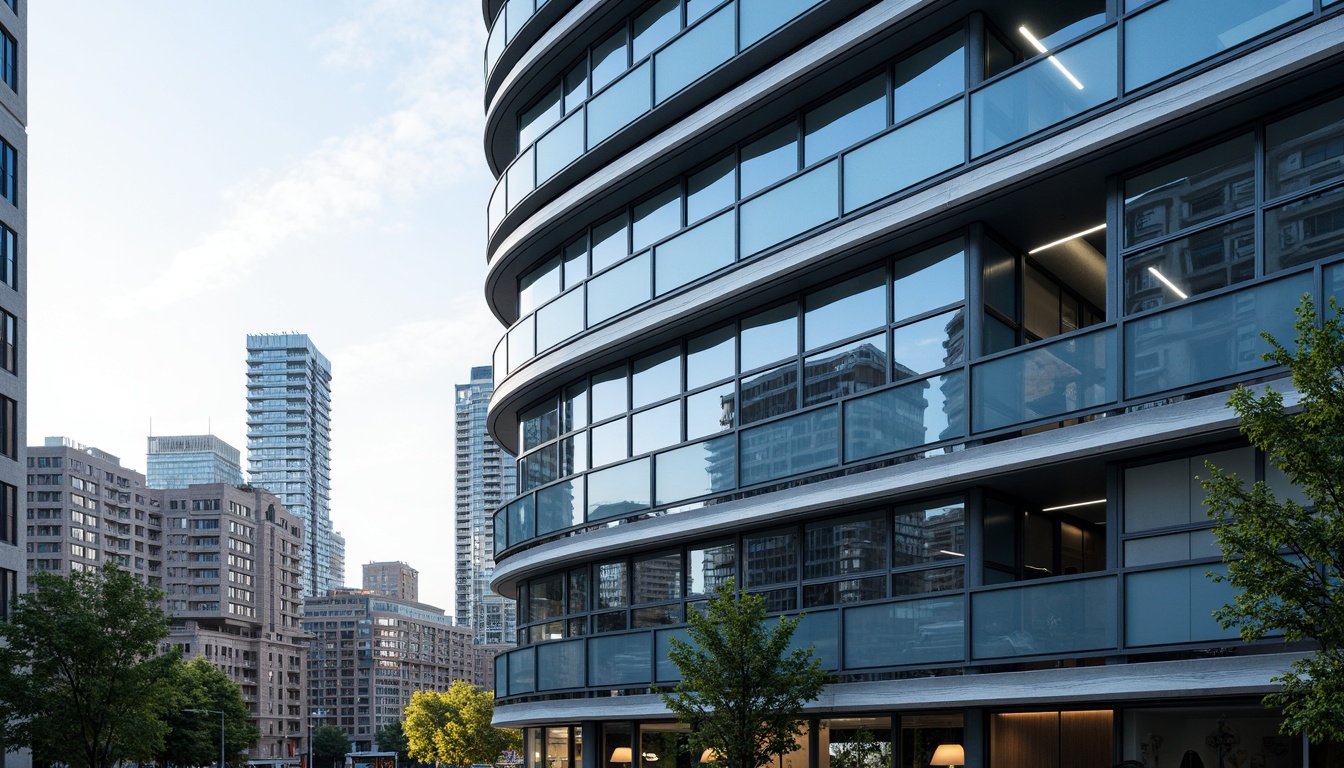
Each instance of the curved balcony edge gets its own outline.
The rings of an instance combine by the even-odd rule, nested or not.
[[[1071,457],[1121,453],[1150,447],[1155,443],[1202,437],[1235,430],[1240,422],[1226,404],[1226,393],[1219,392],[1160,407],[1141,410],[1071,426],[1070,441],[1061,441],[1049,431],[973,447],[958,452],[875,469],[671,515],[658,516],[550,541],[513,553],[503,552],[497,559],[490,589],[507,597],[515,597],[518,581],[595,557],[637,551],[653,539],[663,543],[686,541],[727,530],[782,523],[833,509],[873,503],[880,504],[894,495],[906,495],[972,483],[1007,471],[1022,470]],[[1279,377],[1257,387],[1271,386],[1284,395],[1285,404],[1291,407],[1299,398],[1288,377]]]
[[[723,81],[733,82],[740,71],[753,71],[772,58],[773,45],[755,46],[639,117],[546,181],[503,216],[497,228],[487,236],[486,298],[497,318],[507,323],[511,313],[498,308],[512,303],[499,294],[501,272],[507,270],[519,252],[552,224],[606,203],[621,194],[630,181],[657,175],[652,172],[696,153],[700,140],[744,119],[769,120],[771,97],[815,76],[823,63],[844,57],[846,50],[865,47],[919,10],[920,0],[885,0],[796,50],[777,64],[722,92]],[[661,114],[675,114],[680,105],[701,103],[712,97],[705,106],[663,124],[663,129],[633,146],[619,138],[638,134]],[[832,5],[819,5],[798,18],[807,19]],[[549,198],[546,192],[553,189],[565,190]]]
[[[710,322],[723,305],[774,283],[893,236],[914,224],[926,225],[948,212],[947,201],[979,199],[1031,180],[1041,169],[1056,169],[1168,124],[1173,115],[1184,116],[1224,103],[1228,97],[1309,67],[1328,55],[1344,29],[1344,15],[1274,42],[1256,51],[1043,138],[1034,143],[972,167],[962,173],[806,235],[751,260],[739,262],[718,277],[663,296],[593,328],[534,357],[497,379],[485,426],[506,450],[516,450],[516,411],[543,390],[563,385],[563,379],[584,366],[613,362],[636,343],[653,344],[672,337],[672,328],[690,318]],[[497,291],[501,270],[491,269]]]

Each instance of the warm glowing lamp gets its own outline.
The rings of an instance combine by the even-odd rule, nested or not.
[[[717,751],[712,748],[706,748],[700,757],[699,762],[703,764],[708,763],[717,763],[720,757]]]
[[[616,747],[612,752],[609,763],[621,763],[628,764],[632,762],[632,749],[629,747]]]
[[[930,766],[947,766],[951,768],[954,766],[962,766],[965,762],[963,745],[957,744],[941,744],[936,749],[931,759]]]

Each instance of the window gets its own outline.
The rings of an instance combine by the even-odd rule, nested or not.
[[[8,620],[15,600],[18,594],[18,587],[17,572],[6,569],[0,569],[0,620]]]
[[[17,194],[17,150],[7,142],[0,140],[0,195],[14,205],[18,205]]]
[[[18,499],[16,486],[5,483],[0,483],[0,542],[11,544],[18,544]]]
[[[17,92],[17,75],[18,67],[17,40],[7,32],[0,30],[2,50],[0,50],[0,75],[11,90]]]
[[[18,455],[18,439],[17,402],[7,397],[0,396],[0,454],[16,460]],[[59,499],[59,494],[55,495]]]

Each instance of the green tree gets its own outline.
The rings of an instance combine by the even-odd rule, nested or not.
[[[738,593],[733,579],[721,585],[705,610],[688,611],[688,642],[673,638],[668,655],[680,670],[681,680],[672,693],[663,693],[663,700],[681,722],[692,725],[690,740],[693,755],[710,748],[717,754],[716,764],[729,768],[759,768],[775,757],[792,751],[802,728],[801,714],[804,703],[816,698],[830,678],[810,648],[788,650],[799,618],[768,619],[762,596]]]
[[[1281,708],[1285,717],[1282,727],[1284,733],[1304,735],[1313,742],[1344,738],[1344,328],[1339,307],[1331,299],[1331,315],[1318,325],[1314,305],[1306,296],[1297,311],[1295,350],[1289,350],[1265,333],[1273,349],[1263,359],[1288,368],[1299,397],[1297,408],[1286,410],[1282,393],[1237,387],[1229,401],[1241,419],[1243,432],[1304,494],[1307,504],[1277,498],[1263,481],[1247,486],[1239,478],[1209,465],[1210,477],[1204,483],[1208,513],[1219,522],[1215,532],[1227,566],[1227,575],[1210,574],[1216,581],[1228,581],[1237,591],[1234,601],[1213,613],[1225,628],[1237,627],[1243,640],[1250,642],[1278,632],[1288,642],[1313,640],[1318,648],[1275,679],[1283,688],[1265,698],[1266,706]]]
[[[408,765],[412,763],[408,753],[408,742],[402,722],[396,721],[387,724],[377,729],[375,737],[380,751],[397,752],[399,765]]]
[[[241,766],[247,762],[247,748],[256,743],[261,734],[250,721],[250,713],[242,699],[240,687],[204,658],[198,656],[181,665],[177,678],[178,688],[177,696],[167,703],[165,718],[171,728],[159,757],[160,764],[193,765],[213,765],[219,758],[220,716],[215,712],[224,712],[225,751],[229,765]]]
[[[138,582],[129,574],[110,566],[97,571],[75,571],[67,578],[42,572],[31,576],[27,593],[19,596],[9,622],[0,627],[0,749],[30,748],[37,761],[68,764],[72,768],[108,768],[119,762],[150,760],[159,752],[168,728],[162,717],[162,702],[174,698],[178,653],[161,653],[160,645],[168,633],[168,620],[159,607],[161,592]]]
[[[515,730],[497,728],[492,725],[494,699],[492,691],[483,691],[459,679],[446,692],[416,691],[405,711],[404,726],[410,758],[424,763],[437,762],[455,766],[462,766],[480,763],[491,764],[497,763],[505,751],[521,749],[521,735]]]
[[[342,764],[345,756],[350,750],[350,739],[344,730],[337,726],[331,725],[321,725],[311,731],[310,738],[312,757],[312,768],[335,768]]]

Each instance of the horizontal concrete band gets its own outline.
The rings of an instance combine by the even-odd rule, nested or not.
[[[837,684],[827,686],[820,697],[803,708],[808,716],[826,716],[869,712],[962,707],[1037,707],[1065,708],[1081,705],[1108,707],[1123,703],[1238,695],[1260,696],[1278,689],[1272,678],[1283,673],[1301,654],[1273,653],[1253,656],[1107,665],[1103,666]],[[669,719],[673,717],[657,694],[496,705],[494,719],[496,726],[518,727],[595,720],[636,719]]]

